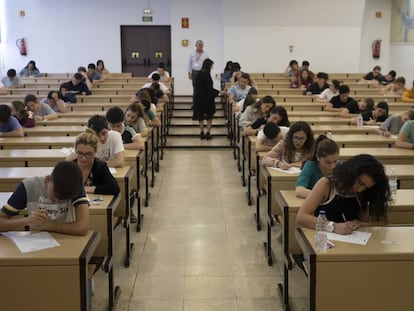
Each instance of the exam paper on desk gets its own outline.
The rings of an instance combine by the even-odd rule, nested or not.
[[[302,172],[301,171],[301,169],[296,167],[292,167],[287,170],[285,170],[280,168],[272,167],[268,167],[270,168],[274,170],[275,170],[286,173],[290,174],[294,174]]]
[[[344,235],[333,233],[328,233],[328,240],[339,241],[349,243],[362,245],[366,245],[371,235],[371,233],[367,232],[357,231],[353,231],[352,234]]]
[[[34,251],[56,247],[61,245],[47,232],[41,232],[33,233],[29,231],[12,231],[8,232],[5,232],[1,234],[12,240],[22,253],[32,252]]]

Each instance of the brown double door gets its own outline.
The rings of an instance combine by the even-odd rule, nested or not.
[[[121,26],[121,43],[122,65],[122,72],[131,72],[135,76],[146,76],[156,69],[160,62],[164,63],[167,71],[171,72],[171,33],[170,26]]]

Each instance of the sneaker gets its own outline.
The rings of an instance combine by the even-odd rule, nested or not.
[[[206,134],[205,136],[204,132],[200,132],[200,139],[206,139]]]
[[[208,132],[207,133],[205,137],[207,140],[211,140],[212,138],[211,134]]]

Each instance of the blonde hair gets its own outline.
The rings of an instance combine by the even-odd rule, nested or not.
[[[85,131],[77,136],[75,142],[75,149],[80,144],[88,145],[92,147],[93,147],[95,152],[97,151],[98,142],[98,138],[94,130],[90,129],[91,128],[86,128]]]

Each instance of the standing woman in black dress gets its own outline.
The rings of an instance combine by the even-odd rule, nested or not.
[[[194,92],[193,120],[199,120],[200,130],[200,138],[210,140],[212,137],[210,133],[212,124],[212,120],[216,110],[215,107],[215,98],[221,93],[213,87],[213,81],[211,77],[211,70],[213,65],[213,61],[208,58],[204,60],[202,67],[200,71],[196,76]],[[204,120],[207,120],[207,134],[204,133]]]

